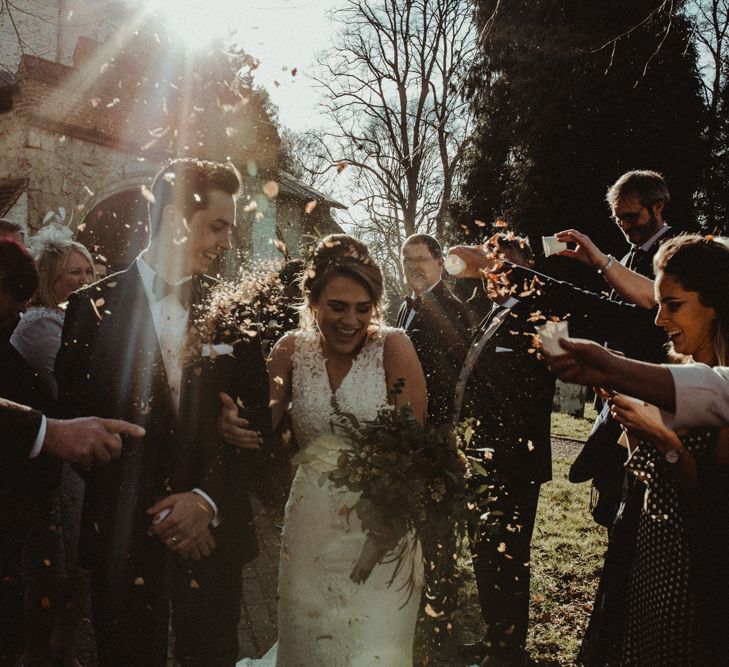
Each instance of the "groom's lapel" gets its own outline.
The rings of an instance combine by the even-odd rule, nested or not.
[[[111,288],[106,302],[100,309],[109,309],[110,317],[104,326],[103,356],[98,363],[113,364],[116,369],[112,376],[116,380],[118,388],[116,394],[124,404],[116,407],[126,415],[131,406],[132,416],[144,423],[150,420],[165,419],[172,409],[168,382],[152,316],[138,269],[134,262],[126,271],[119,275],[116,285]]]

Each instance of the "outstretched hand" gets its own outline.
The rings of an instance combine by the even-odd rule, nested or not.
[[[96,461],[104,464],[118,457],[122,449],[121,435],[127,435],[138,439],[145,435],[145,430],[140,426],[122,420],[85,417],[68,420],[48,419],[42,451],[51,456],[73,463],[78,463],[88,468]]]
[[[571,258],[589,266],[596,268],[602,268],[608,263],[608,256],[601,252],[600,250],[587,235],[573,229],[567,229],[559,232],[555,234],[555,238],[560,242],[577,244],[574,249],[567,249],[559,252],[558,255]]]
[[[592,341],[571,338],[560,340],[560,345],[566,353],[559,356],[552,356],[543,351],[548,364],[549,369],[565,382],[600,387],[611,387],[613,380],[613,366],[617,357],[612,352]]]
[[[238,409],[232,398],[224,392],[220,392],[219,396],[222,404],[222,408],[219,418],[219,429],[226,443],[233,446],[244,449],[260,449],[263,442],[259,432],[249,429],[250,424],[249,421],[238,416]]]
[[[483,246],[474,246],[458,245],[450,248],[447,255],[455,255],[461,258],[465,262],[466,266],[457,276],[459,278],[473,278],[482,279],[487,277],[487,274],[493,270],[498,262],[496,258],[490,253],[484,252]]]
[[[654,406],[645,404],[620,394],[616,394],[609,399],[612,417],[630,432],[645,439],[651,435],[665,430],[658,408]]]

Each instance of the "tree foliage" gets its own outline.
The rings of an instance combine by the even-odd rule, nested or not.
[[[673,200],[667,216],[675,227],[688,228],[696,223],[695,196],[705,163],[705,114],[690,25],[676,2],[653,0],[623,0],[607,3],[572,0],[480,0],[476,19],[480,28],[479,63],[474,68],[469,90],[477,115],[476,135],[467,159],[463,196],[458,207],[461,229],[475,236],[480,231],[474,220],[489,222],[504,217],[513,228],[535,237],[569,227],[580,228],[607,249],[617,251],[624,246],[616,227],[609,223],[604,197],[607,186],[625,171],[638,168],[656,169],[666,175]]]
[[[443,237],[459,168],[470,131],[469,107],[460,94],[461,85],[476,49],[471,0],[346,0],[333,16],[341,27],[332,48],[319,59],[323,70],[318,81],[325,95],[324,112],[330,124],[323,137],[323,153],[331,165],[348,165],[348,175],[352,182],[352,199],[347,203],[365,212],[355,220],[363,237],[381,247],[382,259],[396,267],[400,244],[407,235],[423,230]]]

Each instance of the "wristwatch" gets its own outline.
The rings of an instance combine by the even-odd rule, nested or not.
[[[614,256],[608,253],[608,260],[606,264],[601,268],[597,269],[597,273],[600,275],[604,275],[611,267],[616,260]]]
[[[674,464],[678,462],[682,455],[684,450],[681,448],[673,448],[666,451],[664,455],[665,461],[670,464]]]

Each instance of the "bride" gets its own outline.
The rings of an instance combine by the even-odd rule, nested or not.
[[[364,244],[348,235],[336,234],[323,239],[306,268],[303,283],[305,302],[300,329],[282,338],[272,351],[268,364],[274,427],[288,408],[301,449],[295,461],[299,464],[286,506],[279,567],[278,643],[262,660],[243,660],[238,666],[370,667],[375,664],[411,667],[414,634],[422,584],[422,562],[417,558],[416,589],[405,606],[406,594],[401,591],[406,575],[402,574],[388,587],[395,564],[378,564],[364,584],[354,584],[349,577],[366,540],[357,516],[346,511],[356,503],[358,495],[321,482],[322,474],[337,462],[337,446],[344,444],[331,437],[331,422],[337,408],[362,420],[372,419],[386,403],[396,380],[405,379],[403,390],[392,399],[396,405],[411,404],[415,417],[422,422],[426,408],[425,380],[414,349],[405,333],[382,325],[383,277]],[[306,445],[315,443],[308,453]]]

